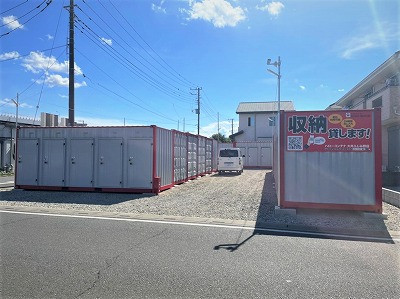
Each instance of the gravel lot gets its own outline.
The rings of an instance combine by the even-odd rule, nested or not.
[[[221,175],[216,174],[208,175],[164,191],[158,195],[143,194],[100,193],[36,191],[15,190],[11,188],[0,188],[0,206],[16,206],[55,209],[70,209],[82,211],[97,211],[127,213],[138,213],[162,215],[212,218],[255,221],[258,226],[290,226],[299,225],[316,229],[371,230],[381,230],[400,231],[400,209],[387,203],[383,203],[383,212],[387,215],[387,219],[380,217],[364,217],[363,213],[359,212],[299,209],[296,216],[285,215],[281,216],[275,215],[274,210],[277,203],[272,174],[270,170],[245,170],[242,175],[231,174]]]

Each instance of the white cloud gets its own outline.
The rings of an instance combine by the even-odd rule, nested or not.
[[[256,5],[256,9],[263,11],[267,11],[270,15],[276,16],[280,15],[281,12],[284,7],[284,4],[280,2],[276,2],[274,1],[263,5]],[[265,0],[263,0],[262,3],[265,3]]]
[[[107,39],[103,37],[101,39],[102,43],[106,44],[110,46],[112,46],[112,40],[111,39]]]
[[[9,52],[2,54],[0,54],[0,61],[14,59],[16,59],[20,57],[20,54],[16,51],[11,51],[13,52]]]
[[[306,91],[306,87],[302,85],[300,85],[299,88],[304,91],[305,89]]]
[[[339,92],[344,92],[344,89],[338,89]]]
[[[10,99],[8,98],[3,99],[5,100],[0,100],[0,105],[8,106],[11,107],[15,107],[15,106],[14,102]]]
[[[340,55],[342,58],[349,59],[353,58],[358,53],[373,49],[387,48],[389,43],[393,42],[397,42],[400,38],[400,33],[394,24],[384,23],[381,26],[373,28],[365,28],[363,32],[359,33],[359,34],[348,38],[342,41],[340,48]]]
[[[47,34],[46,37],[48,40],[53,40],[54,38],[55,37],[49,34]]]
[[[2,24],[4,25],[9,29],[14,30],[18,28],[22,29],[25,27],[21,24],[20,24],[16,17],[12,15],[8,16],[6,16],[1,18]]]
[[[45,84],[50,87],[68,87],[69,85],[69,78],[67,77],[62,77],[61,75],[57,74],[53,74],[46,76],[46,77],[44,81]],[[84,87],[82,86],[87,86],[87,83],[84,81],[80,82],[82,83],[75,82],[74,84],[75,88]],[[43,83],[43,80],[37,80],[36,82],[40,84]]]
[[[165,0],[161,0],[160,5],[155,5],[157,4],[152,3],[152,7],[151,5],[153,11],[157,13],[161,13],[166,14],[166,9],[161,6],[164,4]]]
[[[23,58],[21,65],[28,71],[37,74],[43,72],[45,75],[45,79],[35,80],[36,84],[45,84],[50,87],[69,87],[69,81],[68,77],[64,77],[59,74],[69,74],[69,61],[60,62],[53,56],[50,57],[45,55],[41,52],[31,52],[28,56]],[[82,75],[83,73],[80,67],[75,63],[74,69],[76,75]],[[75,88],[87,86],[87,82],[84,81],[80,82],[75,82],[74,84]]]
[[[49,57],[40,52],[31,52],[28,56],[23,59],[22,66],[27,70],[32,72],[36,74],[42,71],[56,72],[60,73],[69,74],[69,61],[58,62],[54,56]],[[75,74],[81,74],[83,73],[80,67],[74,64]]]
[[[17,105],[21,108],[33,108],[33,106],[26,103],[20,103]]]
[[[213,122],[205,126],[201,126],[200,131],[200,135],[207,136],[205,137],[210,137],[214,134],[218,134],[218,122]],[[230,137],[228,136],[232,134],[232,123],[229,121],[220,121],[219,124],[220,129],[219,132],[226,137]],[[236,133],[238,128],[239,124],[238,122],[234,122],[234,133]],[[192,132],[192,133],[197,134],[197,130],[196,128],[196,132]]]
[[[199,19],[207,21],[212,23],[215,27],[220,28],[227,26],[235,27],[238,23],[246,19],[245,11],[239,6],[233,7],[228,1],[224,0],[203,0],[200,2],[189,2],[190,7],[191,6],[190,10],[180,10],[189,14],[188,20],[194,20]]]
[[[10,107],[16,107],[16,105],[13,101],[12,99],[6,98],[4,100],[0,100],[0,105],[2,105]],[[26,103],[22,102],[18,102],[18,106],[21,108],[33,108],[32,106]]]

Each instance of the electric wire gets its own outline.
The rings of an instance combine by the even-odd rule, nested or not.
[[[139,100],[141,100],[138,96],[134,94],[122,84],[112,77],[105,71],[92,61],[84,54],[78,49],[74,49],[79,53],[92,64],[100,71],[106,75],[106,76],[123,89],[134,97],[138,99]],[[120,95],[113,91],[108,88],[104,87],[104,85],[97,83],[98,87],[99,86],[122,99],[126,100],[126,101],[139,107],[146,111],[150,112],[156,115],[169,120],[176,121],[169,117],[160,113],[158,113],[146,108],[141,105],[134,102]],[[93,81],[89,78],[89,80]],[[86,75],[83,76],[87,77]]]
[[[29,56],[33,52],[31,52],[28,54],[20,55],[19,52],[17,57],[14,57],[0,60],[0,63],[18,59]],[[63,48],[67,45],[60,45],[62,46],[58,46],[42,50],[35,51],[38,52],[44,52],[51,51],[55,49],[62,48]]]
[[[20,24],[20,25],[5,33],[0,35],[0,39],[1,38],[5,36],[8,35],[14,31],[20,28],[21,28],[37,16],[45,10],[52,2],[52,0],[48,0],[46,3],[46,6],[37,13],[30,18],[26,21],[25,22]],[[19,18],[18,19],[14,19],[14,20],[8,23],[3,25],[3,26],[9,24],[18,20]],[[42,3],[46,1],[46,0],[42,2]],[[39,7],[35,8],[36,9]]]
[[[40,94],[38,100],[38,104],[37,102],[36,109],[34,119],[35,122],[36,118],[40,104],[43,92],[44,87],[46,80],[44,79],[42,83]],[[58,36],[57,35],[61,17],[62,10],[64,5],[64,1],[63,1],[60,12],[56,27],[54,37]],[[52,54],[55,41],[55,37],[53,40],[52,47],[49,57],[51,57]],[[50,60],[49,58],[45,73],[47,73],[50,67]]]
[[[84,1],[84,2],[88,7],[102,22],[109,29],[118,37],[123,41],[125,45],[133,51],[138,56],[145,62],[150,66],[148,66],[140,60],[133,55],[127,50],[122,46],[122,48],[144,67],[158,77],[157,71],[158,72],[170,80],[178,84],[182,84],[175,79],[170,76],[158,68],[137,51],[134,47],[118,34],[109,23],[104,20],[93,8]],[[110,33],[101,28],[101,26],[82,9],[78,5],[78,9],[87,17],[100,29],[104,31],[108,37],[113,37]],[[126,31],[126,30],[119,22],[100,1],[98,1],[100,4],[116,22],[119,25]],[[180,90],[178,87],[174,86],[166,80],[164,80],[167,84],[171,85],[174,89]],[[136,44],[138,42],[135,40]],[[112,39],[115,40],[115,38]]]
[[[78,17],[76,24],[80,26],[80,27],[75,26],[78,30],[104,51],[110,55],[115,59],[123,66],[134,73],[138,77],[154,87],[181,101],[185,101],[175,90],[173,90],[153,77],[149,75],[144,72],[124,56],[111,46],[107,43],[101,42],[101,36],[95,32],[88,26],[84,23]],[[90,38],[86,33],[86,32],[92,36]]]
[[[117,12],[128,25],[139,37],[143,42],[159,59],[160,60],[158,60],[139,43],[136,40],[122,25],[120,25],[128,34],[131,38],[135,40],[141,48],[147,52],[149,56],[151,56],[158,64],[180,80],[186,83],[188,87],[193,87],[197,85],[193,83],[181,75],[174,69],[156,52],[144,39],[136,30],[132,25],[117,8],[113,3],[109,0],[109,2]],[[158,61],[161,60],[165,65],[164,65]]]
[[[178,100],[189,99],[189,95],[182,94],[181,89],[175,86],[166,80],[161,78],[156,72],[157,70],[154,65],[150,64],[151,68],[145,64],[137,58],[129,51],[117,41],[113,38],[113,43],[120,45],[122,49],[145,68],[153,74],[152,76],[148,74],[136,65],[131,62],[127,58],[112,47],[108,45],[112,49],[114,53],[118,53],[119,56],[123,56],[126,60],[134,66],[136,70],[140,73],[139,78],[143,79],[143,76],[146,77],[146,82],[149,83],[148,80],[153,82],[152,86],[158,88],[153,84],[160,85],[157,87],[160,87],[177,96],[178,96]],[[140,57],[148,63],[150,63],[125,40],[109,26],[107,22],[104,21],[102,17],[97,14],[90,6],[88,6],[108,28],[109,28],[131,49]],[[111,37],[111,34],[102,29],[100,25],[89,16],[81,8],[77,8],[82,12],[99,28],[106,33],[107,36]],[[79,20],[87,30],[92,31],[96,35],[96,39],[102,39],[102,37],[98,34],[90,27],[84,22],[79,17]],[[157,78],[153,77],[156,76]],[[163,82],[159,81],[162,80]]]
[[[5,11],[1,12],[0,15],[2,15],[22,5],[29,1],[30,0],[25,0],[25,1],[21,3],[14,6],[15,7],[10,8]]]

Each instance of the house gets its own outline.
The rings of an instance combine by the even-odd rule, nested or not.
[[[349,91],[341,98],[327,108],[327,110],[338,109],[362,109],[381,108],[382,134],[382,166],[384,185],[400,185],[400,83],[400,51],[397,51],[388,59]]]
[[[13,115],[1,114],[0,117],[0,170],[4,170],[8,171],[13,169],[15,162],[14,146],[16,130],[16,125],[21,126],[27,125],[32,126],[39,126],[40,121],[36,120],[32,118],[24,117],[17,117]]]
[[[239,116],[239,125],[238,132],[230,136],[232,140],[233,137],[236,142],[247,141],[261,141],[272,140],[277,123],[278,102],[274,101],[275,102],[240,102],[236,112]],[[290,111],[295,110],[294,107],[293,102],[289,101],[280,101],[280,110]]]
[[[234,146],[238,147],[245,156],[244,161],[244,166],[247,168],[272,168],[273,137],[277,127],[277,120],[278,102],[240,102],[236,112],[239,116],[239,125],[238,132],[229,136],[234,142]],[[280,110],[295,110],[292,101],[280,101]]]

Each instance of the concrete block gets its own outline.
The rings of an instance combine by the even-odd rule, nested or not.
[[[373,219],[384,219],[386,220],[388,216],[386,215],[388,214],[382,213],[383,214],[377,213],[367,212],[363,212],[363,216],[364,218]]]
[[[275,215],[288,216],[296,216],[297,211],[295,210],[297,209],[286,208],[282,208],[278,206],[275,206]]]

